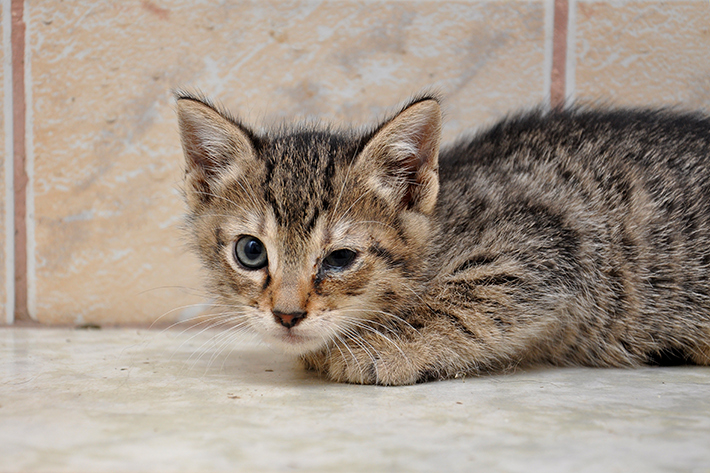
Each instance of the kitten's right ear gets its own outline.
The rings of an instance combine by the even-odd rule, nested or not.
[[[436,202],[439,188],[438,175],[438,156],[441,133],[441,112],[437,99],[430,97],[424,97],[409,104],[398,114],[379,128],[371,138],[357,159],[355,168],[365,177],[365,181],[374,192],[401,209],[409,209],[428,214],[433,212]]]
[[[254,149],[252,133],[221,113],[211,105],[191,96],[177,96],[177,110],[180,134],[187,167],[186,179],[188,186],[198,192],[209,193],[210,182],[227,168],[242,168],[242,172],[247,172],[249,168],[256,164],[256,154]]]

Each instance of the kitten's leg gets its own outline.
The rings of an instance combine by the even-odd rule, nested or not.
[[[415,328],[402,323],[386,325],[378,321],[362,322],[362,327],[340,334],[326,349],[302,357],[307,368],[315,370],[333,381],[360,384],[402,385],[415,383],[420,380],[422,370],[425,365],[425,354],[422,350],[422,338]]]
[[[695,363],[699,365],[710,366],[710,326],[704,330],[704,339],[699,341],[696,345],[694,349],[690,350],[690,360]]]
[[[432,304],[409,316],[406,321],[390,322],[386,327],[382,321],[371,323],[368,328],[340,335],[327,349],[302,357],[306,367],[314,370],[334,381],[361,384],[404,385],[424,381],[505,369],[518,365],[520,361],[518,345],[510,339],[492,317],[479,310],[475,312]]]
[[[691,357],[692,362],[697,363],[695,364],[706,366],[710,366],[710,346],[707,345],[702,348],[695,351]]]

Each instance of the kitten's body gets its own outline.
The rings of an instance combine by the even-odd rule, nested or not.
[[[400,384],[537,363],[630,366],[653,362],[671,355],[690,362],[710,364],[710,122],[704,116],[663,111],[572,111],[534,112],[510,118],[486,132],[444,149],[438,159],[440,112],[435,99],[417,99],[371,133],[291,128],[258,135],[199,99],[185,95],[178,98],[181,131],[188,164],[186,192],[197,249],[210,273],[211,290],[230,308],[234,323],[245,323],[333,380],[363,383]],[[246,236],[263,243],[264,253],[235,253],[235,244]],[[250,268],[239,262],[254,255],[267,259]]]

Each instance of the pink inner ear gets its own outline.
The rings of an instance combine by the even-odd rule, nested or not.
[[[399,169],[395,171],[400,178],[404,174],[406,188],[401,200],[401,207],[411,210],[418,204],[418,200],[431,191],[426,188],[432,184],[432,179],[437,180],[438,160],[438,145],[440,137],[440,121],[435,117],[425,117],[414,131],[407,130],[406,136],[414,152],[400,157],[399,162]]]
[[[181,139],[186,160],[188,167],[188,171],[194,171],[199,174],[208,175],[215,174],[216,169],[219,165],[211,156],[210,150],[208,148],[210,141],[205,139],[206,131],[209,127],[214,127],[213,118],[202,108],[206,108],[206,105],[190,103],[184,107],[190,108],[179,108],[179,122]]]
[[[235,159],[248,159],[253,153],[252,134],[248,129],[211,106],[196,99],[188,99],[178,100],[178,116],[181,139],[187,163],[190,169],[208,176],[217,174],[231,161]]]
[[[190,124],[184,123],[181,128],[184,150],[188,166],[194,170],[209,175],[215,174],[220,164],[210,157],[209,151],[199,137],[196,128]]]
[[[381,126],[369,142],[362,154],[362,168],[366,173],[375,175],[380,182],[383,190],[390,189],[388,197],[401,209],[417,210],[427,213],[433,210],[438,192],[438,146],[440,138],[441,114],[438,104],[434,99],[424,99],[413,103],[388,122]]]
[[[419,170],[423,162],[419,155],[413,154],[401,161],[403,170],[398,171],[399,176],[404,175],[406,188],[401,200],[401,207],[405,209],[411,210],[414,204],[415,193],[417,186],[421,185]]]

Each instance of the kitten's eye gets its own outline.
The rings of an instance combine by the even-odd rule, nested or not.
[[[242,236],[236,243],[234,249],[234,256],[241,265],[248,269],[259,269],[267,265],[267,255],[266,250],[262,242],[258,239],[252,236]]]
[[[343,269],[350,265],[355,258],[357,254],[353,251],[348,249],[340,249],[330,253],[324,260],[324,266],[328,269]]]

